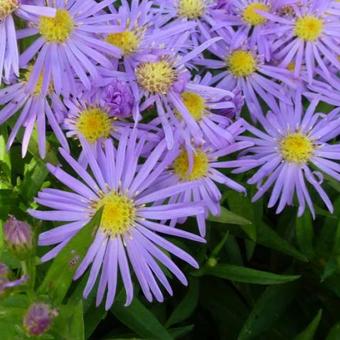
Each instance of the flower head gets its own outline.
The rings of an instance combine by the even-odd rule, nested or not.
[[[111,68],[112,64],[108,57],[110,55],[118,58],[121,54],[119,49],[109,44],[101,39],[100,35],[109,32],[109,26],[107,22],[114,17],[103,14],[103,9],[108,5],[105,1],[98,4],[94,3],[93,0],[84,0],[68,1],[65,0],[57,2],[54,6],[57,14],[52,18],[44,16],[40,18],[33,20],[31,24],[32,27],[25,36],[35,35],[39,36],[33,45],[20,56],[20,64],[24,66],[33,60],[34,56],[38,56],[28,83],[29,88],[33,89],[38,80],[40,74],[43,73],[45,78],[50,79],[57,94],[61,94],[68,96],[70,93],[75,94],[77,86],[77,82],[81,82],[84,87],[89,90],[93,82],[101,80],[101,75],[97,66],[98,64],[107,69]]]
[[[340,179],[340,168],[338,162],[339,158],[338,153],[340,149],[339,144],[332,144],[328,142],[340,133],[340,124],[339,109],[334,110],[325,116],[314,112],[318,102],[318,98],[312,101],[305,112],[302,107],[301,98],[298,94],[294,101],[294,107],[288,106],[281,103],[281,114],[279,115],[269,112],[266,117],[261,120],[263,131],[249,125],[246,127],[254,136],[250,137],[242,136],[243,140],[253,142],[254,146],[247,149],[244,159],[252,159],[256,161],[254,165],[247,167],[241,167],[238,171],[242,172],[254,168],[258,168],[255,174],[249,179],[248,184],[257,184],[258,190],[252,201],[257,200],[273,187],[268,206],[272,207],[277,204],[277,213],[281,212],[286,205],[292,205],[295,195],[298,203],[298,216],[302,215],[307,205],[314,216],[313,203],[307,187],[307,183],[311,185],[321,197],[329,210],[333,212],[333,205],[321,185],[324,173],[338,180]]]
[[[204,210],[200,203],[160,204],[164,199],[194,186],[195,182],[176,184],[160,189],[154,184],[176,156],[176,150],[170,151],[163,157],[166,147],[165,142],[161,141],[148,156],[144,163],[140,162],[145,139],[138,139],[135,131],[131,132],[127,129],[120,137],[118,148],[114,147],[111,139],[105,142],[105,149],[99,149],[97,156],[84,144],[89,167],[93,175],[87,171],[65,151],[61,149],[61,154],[78,175],[79,179],[68,174],[59,167],[48,165],[50,172],[72,191],[45,189],[38,194],[37,203],[52,209],[48,211],[30,210],[32,216],[43,220],[67,222],[61,226],[41,234],[39,238],[40,245],[57,245],[41,259],[46,261],[54,257],[81,228],[88,223],[99,209],[103,209],[100,224],[93,241],[84,258],[77,269],[74,279],[79,278],[91,266],[89,279],[84,291],[84,296],[87,297],[99,276],[99,283],[97,295],[97,304],[101,303],[107,289],[106,309],[110,308],[114,300],[119,272],[127,294],[127,304],[131,303],[133,296],[133,289],[128,261],[129,261],[145,296],[151,302],[154,296],[158,301],[163,301],[163,295],[156,280],[156,277],[171,295],[172,290],[168,281],[159,264],[168,268],[183,284],[188,282],[179,268],[170,257],[164,254],[163,249],[196,267],[197,263],[191,256],[159,234],[166,234],[203,242],[201,238],[180,229],[175,229],[167,226],[160,221],[170,218],[179,218],[201,214]]]

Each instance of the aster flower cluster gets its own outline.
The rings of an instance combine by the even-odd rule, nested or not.
[[[36,140],[41,160],[58,144],[60,164],[46,164],[56,187],[46,187],[39,192],[28,214],[40,221],[56,222],[58,226],[40,233],[38,240],[39,246],[53,246],[41,259],[46,262],[56,257],[100,210],[102,215],[91,244],[74,275],[75,280],[90,272],[83,294],[86,299],[97,283],[96,305],[104,302],[107,310],[114,303],[119,280],[126,290],[126,305],[130,304],[134,295],[134,281],[138,283],[147,300],[164,301],[163,289],[172,296],[173,291],[164,268],[184,284],[188,282],[175,257],[196,268],[200,265],[190,254],[168,240],[168,236],[204,243],[207,231],[206,220],[209,215],[220,215],[222,193],[229,189],[245,195],[247,185],[257,185],[254,201],[268,194],[268,208],[277,205],[277,214],[289,205],[298,206],[298,215],[302,215],[306,207],[315,215],[310,189],[316,191],[329,210],[334,209],[322,185],[324,174],[340,181],[340,147],[336,142],[340,129],[340,111],[337,107],[326,113],[317,112],[320,100],[339,107],[340,3],[336,1],[240,0],[231,1],[181,0],[174,1],[144,0],[120,1],[102,0],[14,1],[0,1],[0,71],[4,83],[0,91],[0,123],[9,129],[8,149],[19,139],[24,158],[32,141]],[[197,221],[198,230],[185,228],[185,222],[192,217]],[[249,179],[243,184],[238,174],[246,172]]]

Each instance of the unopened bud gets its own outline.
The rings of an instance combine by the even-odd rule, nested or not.
[[[25,257],[32,248],[33,243],[32,240],[33,239],[32,234],[32,229],[30,225],[23,221],[17,220],[14,216],[10,216],[8,220],[4,223],[4,238],[6,243],[10,250],[14,252],[18,257]]]
[[[52,308],[46,303],[33,303],[29,308],[24,317],[23,324],[26,331],[28,335],[33,336],[38,336],[43,334],[47,332],[51,327],[53,320],[58,314],[57,310]]]
[[[216,258],[212,257],[208,259],[207,264],[209,267],[214,267],[216,266],[218,262]]]

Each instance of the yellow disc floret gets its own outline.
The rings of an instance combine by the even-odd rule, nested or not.
[[[242,17],[244,21],[250,25],[255,26],[263,24],[266,22],[266,18],[261,15],[261,14],[257,13],[257,10],[262,10],[260,11],[268,12],[270,8],[266,5],[262,3],[257,2],[253,2],[248,5],[244,10],[242,14]]]
[[[295,25],[295,29],[294,31],[296,36],[301,39],[307,41],[313,41],[317,40],[320,36],[323,30],[324,26],[323,20],[315,16],[309,15],[305,16],[304,16],[297,19]]]
[[[19,7],[19,3],[18,0],[0,0],[0,21],[4,19],[11,14]]]
[[[80,134],[90,143],[95,143],[98,139],[103,138],[108,138],[112,130],[112,120],[108,113],[100,108],[95,107],[93,108],[89,108],[81,112],[76,122],[76,127]]]
[[[199,149],[197,149],[193,157],[193,164],[190,172],[190,168],[188,156],[187,152],[184,149],[175,160],[173,166],[174,172],[180,180],[185,181],[192,181],[200,179],[206,176],[209,168],[209,161],[206,153]]]
[[[205,5],[204,0],[179,0],[178,7],[178,16],[190,19],[196,19],[200,17],[204,14],[205,9]]]
[[[229,67],[230,72],[235,76],[238,77],[246,77],[250,75],[256,71],[257,67],[257,62],[254,56],[251,52],[243,50],[236,50],[231,53],[227,59],[227,63]]]
[[[308,162],[314,152],[314,148],[313,144],[309,138],[305,135],[299,132],[295,133],[289,134],[282,139],[279,144],[280,151],[283,158],[287,162],[300,164]]]
[[[63,9],[57,9],[55,17],[41,17],[39,24],[39,31],[46,41],[54,43],[62,43],[68,40],[75,27],[73,19],[71,15],[67,10]]]
[[[165,60],[161,60],[154,62],[147,62],[139,64],[136,69],[136,76],[138,84],[147,91],[151,93],[158,94],[167,94],[177,77],[176,72],[172,65],[169,61]]]
[[[139,43],[139,38],[135,32],[131,31],[123,31],[125,32],[121,32],[109,34],[106,38],[106,42],[107,42],[119,48],[123,51],[124,55],[127,55],[132,53],[135,52],[138,47]]]
[[[97,204],[97,209],[103,207],[102,215],[101,220],[100,227],[102,231],[112,237],[123,234],[133,227],[136,215],[136,211],[135,206],[132,200],[126,196],[115,192],[111,192],[103,197]]]
[[[203,117],[205,110],[205,99],[201,96],[195,93],[191,92],[182,92],[181,97],[185,106],[193,118],[197,121],[201,120]]]

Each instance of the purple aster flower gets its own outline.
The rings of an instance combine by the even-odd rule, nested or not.
[[[193,46],[197,46],[205,41],[210,39],[217,34],[222,33],[220,28],[224,28],[223,33],[225,34],[234,32],[230,25],[226,24],[226,18],[227,10],[226,6],[217,5],[215,1],[203,0],[174,0],[176,1],[168,0],[163,1],[159,0],[156,0],[154,9],[156,25],[163,29],[177,24],[188,23],[186,25],[193,24],[190,30],[189,40]]]
[[[225,115],[219,114],[218,111],[236,110],[233,100],[234,95],[232,92],[216,87],[209,86],[212,78],[211,74],[207,73],[203,78],[196,76],[192,81],[187,83],[180,95],[181,100],[191,116],[196,122],[200,128],[203,141],[211,144],[216,147],[227,144],[233,141],[233,135],[228,131],[227,126],[231,125],[231,120]],[[192,142],[196,137],[188,126],[186,121],[177,113],[175,108],[175,114],[168,114],[169,123],[173,125],[173,129],[181,139],[185,139],[185,143],[189,149]],[[158,118],[153,121],[153,124],[161,124],[161,119]]]
[[[248,183],[257,185],[258,190],[252,200],[255,201],[262,197],[269,189],[273,187],[267,207],[272,207],[277,204],[277,213],[281,212],[287,205],[292,205],[294,197],[297,196],[298,208],[298,216],[302,215],[307,204],[313,216],[315,215],[313,204],[306,184],[311,185],[321,197],[328,209],[332,212],[333,208],[331,201],[322,187],[323,173],[340,181],[340,166],[338,162],[340,158],[340,144],[332,144],[328,142],[340,133],[340,124],[339,107],[326,115],[314,112],[319,101],[315,98],[304,112],[301,97],[298,93],[294,101],[294,106],[289,106],[281,103],[281,114],[275,114],[269,112],[265,118],[261,119],[262,131],[250,125],[246,128],[254,135],[250,137],[242,136],[241,140],[253,142],[254,146],[248,149],[244,158],[256,160],[256,165],[241,167],[236,171],[243,172],[253,168],[258,168],[255,174],[249,179]]]
[[[180,44],[167,48],[154,49],[149,53],[139,58],[139,62],[132,73],[123,74],[122,77],[130,81],[133,93],[135,97],[135,108],[134,119],[138,120],[141,112],[152,105],[156,106],[158,115],[165,134],[165,138],[169,149],[173,147],[174,143],[174,133],[171,123],[171,119],[175,113],[174,110],[182,117],[191,133],[198,140],[202,141],[202,134],[198,125],[186,107],[180,95],[185,89],[190,78],[190,74],[186,67],[190,61],[212,44],[220,38],[216,38],[206,42],[185,55],[178,53],[182,45]]]
[[[127,0],[123,0],[117,10],[112,4],[108,7],[114,15],[110,32],[106,35],[105,40],[110,44],[119,48],[122,53],[122,60],[113,60],[114,69],[124,70],[128,72],[133,72],[140,55],[144,55],[153,47],[160,47],[161,45],[168,44],[170,39],[176,39],[180,35],[191,29],[195,25],[181,24],[175,24],[168,28],[158,29],[155,25],[155,14],[152,9],[153,1],[143,0],[132,0],[130,4]]]
[[[58,311],[52,308],[48,304],[40,302],[36,302],[30,306],[25,315],[23,320],[23,324],[24,328],[29,336],[39,336],[47,332],[51,328],[53,320],[58,315]]]
[[[53,17],[55,16],[55,9],[41,6],[34,6],[25,4],[20,0],[1,0],[0,5],[0,86],[2,81],[2,76],[7,81],[9,81],[12,75],[19,76],[19,56],[16,31],[13,14],[15,14],[23,18],[28,19],[38,18],[38,16]]]
[[[10,148],[13,143],[21,127],[25,129],[22,142],[22,156],[25,157],[28,149],[29,142],[33,132],[34,127],[36,124],[38,135],[38,143],[40,156],[44,158],[46,154],[46,121],[49,124],[61,145],[66,149],[68,148],[68,143],[59,125],[60,123],[54,111],[61,111],[62,103],[49,84],[41,74],[33,91],[28,88],[27,82],[31,74],[31,70],[27,70],[23,79],[10,86],[0,89],[0,105],[3,106],[0,112],[0,124],[4,123],[18,112],[18,116],[7,142],[7,147]],[[46,89],[48,96],[43,95]]]
[[[102,302],[106,289],[107,293],[105,308],[109,310],[114,300],[119,272],[127,294],[126,305],[130,304],[133,298],[133,287],[128,261],[130,263],[145,296],[151,302],[154,296],[157,301],[163,301],[163,294],[160,289],[159,283],[172,295],[172,290],[166,276],[160,266],[161,263],[184,284],[188,282],[180,269],[164,250],[197,268],[198,264],[190,255],[164,238],[161,234],[176,236],[204,243],[202,238],[185,231],[167,226],[159,222],[165,219],[192,216],[205,212],[201,203],[192,203],[162,204],[158,202],[184,191],[196,185],[195,183],[186,183],[176,184],[157,190],[154,183],[176,156],[177,150],[167,151],[165,141],[160,142],[144,162],[140,164],[140,156],[146,139],[138,139],[135,132],[126,131],[120,138],[117,150],[113,145],[112,140],[106,140],[105,147],[96,156],[84,145],[92,175],[66,152],[61,149],[61,154],[78,175],[79,179],[70,175],[60,168],[48,165],[50,172],[71,191],[65,191],[57,189],[43,189],[36,200],[39,204],[52,209],[48,211],[30,210],[30,214],[39,219],[50,221],[59,221],[65,224],[39,235],[39,245],[57,245],[43,257],[42,262],[54,258],[74,235],[89,222],[98,209],[103,209],[100,224],[91,246],[76,271],[74,279],[78,279],[91,266],[90,273],[84,292],[84,297],[88,296],[99,276],[99,282],[97,296],[97,305]]]
[[[197,181],[198,185],[188,188],[186,191],[172,195],[168,202],[172,204],[195,202],[204,202],[205,208],[205,214],[198,215],[196,216],[201,236],[205,236],[206,230],[206,224],[205,220],[209,213],[216,216],[220,214],[220,201],[222,196],[216,184],[223,185],[235,191],[245,193],[246,189],[241,185],[218,170],[223,169],[237,168],[244,166],[250,166],[256,164],[253,160],[233,160],[229,159],[230,155],[253,145],[253,142],[243,141],[239,142],[233,142],[217,148],[207,143],[202,146],[198,146],[193,150],[187,150],[185,147],[178,151],[177,156],[168,170],[159,178],[160,186],[166,187],[181,183]],[[230,135],[235,139],[244,131],[242,119],[240,119],[226,128],[226,133]],[[172,219],[171,224],[184,223],[186,218]],[[228,157],[227,161],[224,157]]]
[[[66,137],[77,139],[82,144],[87,143],[94,153],[97,153],[97,149],[101,147],[105,140],[113,138],[119,140],[126,129],[131,129],[136,125],[124,118],[123,114],[118,115],[118,111],[123,112],[129,108],[131,98],[127,92],[119,94],[117,91],[120,91],[125,87],[126,91],[129,91],[129,87],[124,83],[118,80],[111,80],[108,85],[100,88],[94,88],[89,92],[85,92],[78,98],[64,99],[65,111],[59,114],[66,117],[63,126],[66,131]],[[153,125],[139,123],[137,133],[138,138],[141,136],[146,137],[151,148],[160,141],[159,128]],[[84,167],[87,163],[85,153],[83,149],[80,156],[80,160]],[[113,86],[120,86],[116,88],[116,99],[113,98]],[[118,104],[120,94],[121,106],[112,103],[115,99]],[[108,93],[110,90],[112,97],[110,100]]]
[[[21,31],[19,35],[20,38],[39,35],[38,39],[20,56],[20,65],[27,65],[38,54],[28,85],[31,90],[38,81],[39,75],[43,73],[48,82],[52,82],[57,94],[61,93],[67,96],[76,86],[75,82],[78,78],[85,88],[90,89],[93,82],[100,81],[100,75],[96,66],[100,65],[109,69],[113,65],[106,55],[111,55],[117,58],[121,55],[120,50],[102,40],[100,35],[108,32],[112,26],[108,24],[114,16],[105,14],[102,10],[113,1],[104,0],[99,3],[92,0],[64,0],[50,3],[56,8],[56,14],[54,18],[43,17],[35,19],[30,19],[30,27]]]
[[[241,90],[244,96],[245,102],[252,117],[256,119],[259,116],[263,115],[261,104],[259,98],[261,98],[268,107],[276,113],[279,109],[276,99],[279,99],[290,104],[290,99],[284,90],[282,83],[293,89],[297,87],[296,81],[294,80],[290,71],[265,62],[262,56],[255,50],[248,48],[245,36],[243,42],[238,48],[230,49],[224,41],[219,42],[212,47],[210,51],[217,56],[219,60],[205,59],[197,60],[197,63],[213,69],[224,69],[214,77],[212,81],[216,83],[219,87],[231,90],[237,88]]]
[[[294,67],[294,73],[295,77],[299,77],[304,66],[306,67],[309,83],[313,78],[317,64],[320,68],[327,80],[330,75],[327,65],[328,63],[339,69],[340,67],[340,62],[337,58],[340,53],[340,26],[339,15],[334,15],[331,11],[331,1],[327,0],[302,0],[301,2],[289,4],[295,15],[289,16],[284,16],[271,13],[263,13],[261,14],[274,23],[263,31],[264,38],[270,37],[273,48],[273,53],[282,67],[286,68],[290,66]]]

